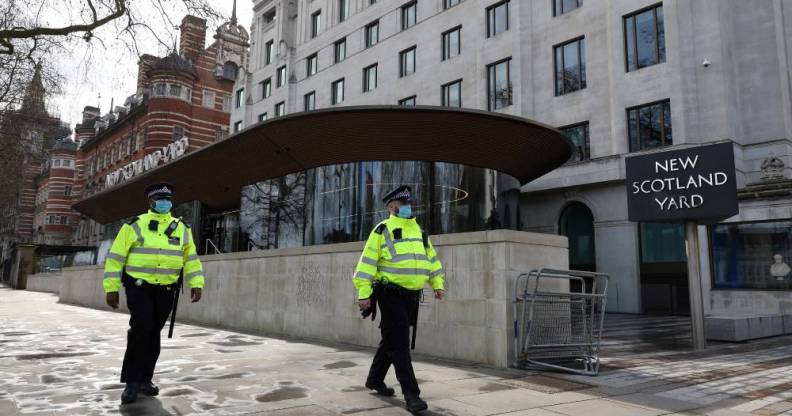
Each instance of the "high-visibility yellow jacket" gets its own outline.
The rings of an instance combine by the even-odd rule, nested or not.
[[[121,277],[124,272],[136,279],[141,279],[151,284],[162,285],[169,285],[176,282],[183,267],[184,279],[191,288],[203,288],[204,278],[202,265],[197,255],[190,228],[169,213],[161,214],[150,211],[123,225],[115,239],[106,258],[103,285],[105,292],[117,292],[121,286]],[[178,226],[168,237],[166,231],[175,220]],[[157,222],[157,231],[149,230],[153,220]]]
[[[397,285],[408,290],[421,290],[427,281],[434,290],[444,290],[444,270],[435,250],[427,237],[425,246],[422,231],[414,218],[405,219],[392,215],[389,218],[377,225],[370,235],[356,268],[353,278],[353,282],[358,291],[358,300],[368,299],[371,295],[373,282],[378,281]]]

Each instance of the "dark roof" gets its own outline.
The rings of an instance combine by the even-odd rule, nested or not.
[[[85,199],[74,205],[76,210],[102,223],[106,223],[145,212],[147,201],[141,196],[146,185],[157,182],[169,182],[175,186],[175,203],[199,200],[211,207],[234,207],[238,205],[242,186],[320,166],[369,160],[420,161],[448,162],[493,169],[513,176],[523,185],[564,164],[573,153],[573,145],[565,135],[554,128],[519,117],[490,112],[442,107],[362,106],[332,108],[288,115],[264,121],[231,136]]]
[[[53,146],[52,150],[60,150],[77,151],[77,143],[70,139],[66,138],[64,139],[58,139]]]
[[[188,60],[174,52],[156,62],[157,63],[152,64],[150,71],[157,71],[159,70],[185,72],[194,75],[196,74],[194,65]]]

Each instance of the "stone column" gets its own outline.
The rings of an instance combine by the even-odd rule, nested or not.
[[[17,246],[17,253],[11,276],[11,284],[15,289],[24,290],[27,286],[27,279],[28,275],[33,274],[33,265],[34,267],[33,254],[36,246],[32,245],[21,244]]]
[[[639,246],[637,224],[626,221],[603,221],[594,223],[595,245],[596,253],[597,271],[610,275],[606,308],[607,312],[636,313],[641,313],[641,293],[639,259]]]

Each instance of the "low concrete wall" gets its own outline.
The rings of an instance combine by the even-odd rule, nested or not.
[[[734,315],[792,315],[792,294],[788,291],[764,291],[742,290],[710,290],[710,301],[708,313],[712,315],[725,315],[729,316]]]
[[[32,291],[54,293],[59,293],[62,278],[62,274],[58,273],[48,273],[42,274],[29,275],[27,278],[27,285],[26,290]]]
[[[266,334],[293,336],[376,347],[380,339],[378,326],[369,320],[361,320],[351,277],[364,243],[351,243],[215,255],[202,257],[207,277],[203,300],[199,303],[180,302],[178,317],[191,322]],[[568,268],[568,247],[566,237],[552,235],[499,230],[494,231],[433,236],[433,242],[446,271],[447,299],[434,301],[429,290],[420,311],[416,352],[442,357],[465,360],[506,367],[511,362],[513,339],[511,298],[514,279],[520,273],[540,267]],[[94,267],[65,268],[59,296],[62,302],[105,309],[102,285],[102,268]]]

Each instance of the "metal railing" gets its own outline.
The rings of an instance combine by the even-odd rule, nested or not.
[[[207,238],[205,243],[205,255],[211,254],[209,252],[210,245],[214,250],[215,254],[223,254],[221,250],[216,246],[210,238]]]

